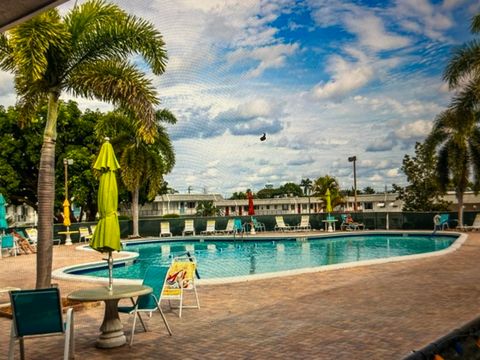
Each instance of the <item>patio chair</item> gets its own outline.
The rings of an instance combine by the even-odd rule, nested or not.
[[[214,220],[207,220],[206,229],[203,231],[201,231],[201,234],[209,235],[213,235],[216,233],[215,226],[216,221]]]
[[[445,228],[449,229],[449,214],[438,214],[433,217],[434,224],[434,231],[439,230],[445,230]]]
[[[15,341],[19,339],[20,353],[21,360],[25,358],[24,341],[25,338],[36,336],[44,336],[63,335],[65,339],[63,360],[74,358],[74,332],[73,321],[74,323],[73,308],[68,308],[66,315],[66,321],[64,322],[62,316],[62,307],[60,294],[58,288],[45,288],[47,289],[25,290],[10,291],[10,298],[12,309],[12,321],[8,359],[13,360],[15,356]]]
[[[87,227],[79,227],[79,241],[82,241],[83,238],[83,241],[87,242],[91,240],[93,236],[93,234],[90,234],[90,233]]]
[[[251,217],[251,219],[253,226],[256,232],[257,231],[266,231],[266,228],[264,223],[258,221],[255,217]]]
[[[245,232],[245,228],[241,221],[241,219],[237,218],[235,219],[234,220],[234,234],[244,233]]]
[[[200,309],[199,299],[195,283],[196,265],[195,257],[191,256],[185,257],[176,257],[173,261],[168,273],[167,278],[166,285],[162,295],[162,300],[168,300],[170,308],[178,308],[179,310],[178,316],[181,317],[183,308],[195,308]],[[195,305],[184,305],[184,295],[186,291],[193,291],[195,296]],[[172,306],[171,300],[178,300],[178,306]]]
[[[227,223],[226,228],[222,230],[217,230],[217,233],[224,234],[230,234],[234,232],[234,219],[230,218]]]
[[[3,253],[6,249],[12,256],[12,254],[16,256],[17,254],[17,248],[12,234],[3,234],[2,236],[1,234],[0,251],[0,258],[2,258],[3,254]]]
[[[184,225],[184,229],[182,232],[182,236],[185,236],[185,234],[190,233],[194,236],[195,236],[194,220],[192,219],[186,219]]]
[[[166,236],[172,236],[172,234],[170,230],[170,223],[167,221],[162,221],[160,224],[160,232],[159,236],[161,237]]]
[[[125,313],[134,315],[130,341],[130,347],[133,343],[137,315],[146,333],[148,331],[147,327],[140,313],[145,312],[151,313],[158,310],[159,311],[169,335],[172,336],[172,332],[169,326],[165,316],[160,306],[162,295],[165,287],[167,274],[169,270],[169,266],[151,266],[148,267],[144,276],[143,284],[151,287],[153,291],[150,294],[139,296],[135,302],[133,298],[131,298],[132,306],[119,306],[118,309],[119,313]]]
[[[294,228],[294,227],[287,224],[285,224],[283,217],[284,216],[275,216],[276,224],[274,228],[275,231],[284,231],[293,230]]]
[[[309,220],[309,215],[303,215],[302,214],[300,223],[294,228],[297,230],[304,230],[309,231],[311,230],[311,226]]]

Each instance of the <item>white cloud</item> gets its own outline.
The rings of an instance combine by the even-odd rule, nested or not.
[[[428,120],[416,120],[414,122],[402,125],[399,129],[395,130],[395,134],[398,139],[406,140],[407,139],[421,139],[427,136],[430,132],[433,126],[433,122]]]
[[[391,178],[395,178],[399,176],[399,169],[397,168],[393,168],[395,169],[391,169],[386,172],[386,176]]]

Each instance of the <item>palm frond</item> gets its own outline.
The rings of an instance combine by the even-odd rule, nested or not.
[[[459,85],[460,81],[467,78],[473,74],[480,72],[480,42],[476,40],[473,40],[454,50],[453,55],[446,68],[443,75],[443,79],[447,81],[450,88],[455,88]]]
[[[15,68],[15,62],[13,56],[13,50],[9,43],[7,35],[3,33],[0,33],[0,69],[4,71],[10,72],[14,70]]]
[[[71,73],[68,80],[68,91],[72,92],[75,96],[81,96],[89,98],[95,98],[104,101],[110,102],[117,106],[131,110],[139,120],[138,129],[138,134],[147,142],[152,142],[156,134],[156,126],[154,106],[158,104],[157,94],[150,81],[137,69],[132,65],[124,61],[116,60],[100,61],[93,63],[85,64],[74,69]]]
[[[480,33],[480,14],[476,14],[472,19],[471,30],[472,33],[477,34],[475,33]]]
[[[66,22],[72,34],[72,46],[73,50],[69,70],[86,63],[118,57],[122,59],[126,59],[133,54],[138,54],[142,56],[154,73],[158,75],[164,73],[167,59],[164,40],[159,31],[149,22],[127,14],[115,5],[107,4],[102,1],[90,1],[77,8],[67,17]]]
[[[471,79],[453,99],[451,105],[450,109],[458,109],[462,111],[475,111],[478,107],[479,102],[480,104],[480,74],[477,76]]]
[[[176,124],[177,120],[175,116],[172,112],[167,109],[161,109],[156,112],[156,117],[157,121],[166,123],[171,124]]]
[[[12,55],[15,62],[16,72],[20,72],[29,76],[31,81],[36,81],[42,78],[46,72],[49,65],[48,50],[54,46],[57,57],[68,44],[69,34],[61,20],[58,11],[54,9],[43,13],[11,29],[9,33],[9,43],[12,49]]]

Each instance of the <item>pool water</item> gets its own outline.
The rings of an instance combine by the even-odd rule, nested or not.
[[[196,256],[199,273],[202,279],[232,277],[314,267],[335,264],[432,252],[447,248],[456,240],[456,236],[402,234],[376,235],[347,235],[339,237],[308,239],[302,238],[261,240],[257,241],[220,241],[206,240],[202,242],[196,241],[154,242],[129,244],[125,250],[138,252],[139,256],[132,264],[116,266],[113,272],[115,278],[136,279],[142,279],[146,269],[149,265],[170,263],[173,256],[183,254],[187,251]],[[101,277],[108,277],[107,268],[103,268],[77,270],[70,273]]]

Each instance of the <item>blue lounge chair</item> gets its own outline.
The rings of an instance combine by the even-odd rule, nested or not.
[[[74,341],[73,318],[73,308],[68,308],[65,323],[63,323],[61,298],[58,288],[46,288],[48,289],[25,290],[10,291],[10,298],[12,306],[12,315],[13,317],[11,330],[8,360],[14,360],[15,341],[19,340],[21,360],[25,358],[24,343],[24,338],[42,335],[63,335],[65,338],[64,353],[63,360],[74,359]]]
[[[170,328],[163,312],[161,309],[160,304],[161,296],[163,292],[169,267],[167,266],[151,266],[147,268],[144,278],[143,285],[149,286],[153,289],[152,293],[138,297],[136,301],[132,298],[132,306],[124,306],[118,307],[119,313],[133,314],[134,316],[130,341],[130,347],[133,343],[137,315],[145,331],[148,331],[147,327],[140,314],[140,312],[146,312],[151,313],[157,310],[159,311],[169,334],[172,335],[172,332]]]

